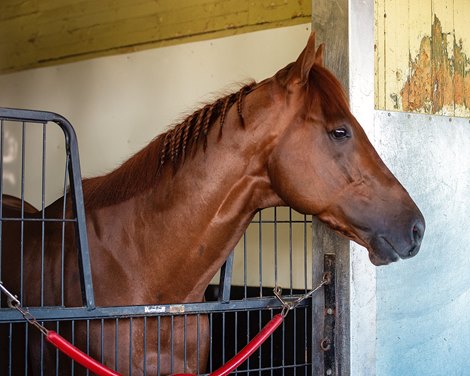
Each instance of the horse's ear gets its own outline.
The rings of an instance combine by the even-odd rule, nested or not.
[[[288,84],[290,82],[295,82],[304,85],[308,83],[310,72],[314,65],[323,66],[323,56],[324,46],[322,43],[317,50],[315,47],[315,32],[311,32],[306,46],[299,56],[296,61],[288,66],[289,70],[286,72],[284,69],[278,72],[279,81],[284,85]]]
[[[309,75],[311,69],[317,62],[317,56],[315,46],[315,32],[312,32],[309,38],[306,46],[299,56],[294,64],[293,72],[297,79],[300,79],[300,84],[307,84]],[[322,55],[322,51],[320,51],[320,55]]]
[[[322,43],[316,50],[315,45],[315,33],[313,30],[308,39],[307,44],[302,52],[299,56],[294,64],[294,68],[292,73],[296,76],[296,79],[299,79],[301,84],[306,84],[311,70],[314,65],[323,66],[323,54],[324,46]]]
[[[318,48],[315,54],[315,65],[323,67],[324,65],[324,45],[322,42]]]

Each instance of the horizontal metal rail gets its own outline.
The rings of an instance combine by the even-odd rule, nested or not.
[[[90,310],[85,307],[32,307],[27,310],[39,321],[85,320],[90,319],[143,317],[193,314],[202,314],[220,312],[229,312],[255,310],[281,310],[283,307],[275,297],[267,297],[265,298],[251,298],[243,300],[237,300],[226,302],[211,302],[161,305],[130,306],[110,307],[96,307]],[[0,323],[21,322],[25,322],[23,316],[14,309],[6,308],[0,310]],[[309,301],[304,301],[298,307],[304,307],[309,305]]]

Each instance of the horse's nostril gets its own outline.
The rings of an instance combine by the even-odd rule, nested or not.
[[[414,238],[415,243],[420,244],[424,234],[424,224],[420,223],[422,222],[416,222],[412,229],[413,240]]]

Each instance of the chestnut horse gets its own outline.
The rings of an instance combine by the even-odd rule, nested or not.
[[[101,306],[142,305],[174,303],[201,302],[208,284],[233,249],[257,211],[266,207],[289,206],[301,213],[312,214],[341,234],[367,248],[372,264],[381,265],[417,255],[425,227],[423,216],[406,191],[383,163],[349,109],[348,102],[339,82],[323,65],[323,44],[317,50],[313,33],[296,61],[283,68],[270,78],[244,86],[236,93],[221,98],[197,111],[185,120],[157,138],[111,173],[83,181],[88,234],[96,305]],[[160,321],[160,353],[148,344],[146,350],[146,374],[203,371],[209,348],[208,320],[188,316],[184,335],[183,320]],[[45,305],[59,305],[60,273],[58,251],[61,240],[61,226],[50,224],[45,229]],[[119,331],[119,368],[126,374],[132,361],[133,375],[142,374],[143,364],[142,321],[133,320],[133,338]],[[73,231],[65,231],[65,306],[80,306],[81,300]],[[25,291],[38,284],[39,275],[31,267],[40,261],[38,254],[27,250],[41,246],[41,229],[32,223],[25,239],[25,272],[27,276]],[[102,329],[107,350],[103,362],[114,369],[115,328],[111,322]],[[17,235],[3,238],[3,249],[18,252]],[[64,203],[60,199],[46,209],[46,216],[60,216]],[[89,341],[90,353],[100,359],[100,339]],[[156,343],[157,327],[146,330],[147,343]],[[76,343],[84,345],[82,327],[77,324],[75,331]],[[38,305],[40,299],[34,295],[25,297],[25,305]],[[90,323],[90,338],[99,338],[100,328]],[[2,210],[18,216],[18,210],[13,203]],[[174,358],[170,360],[170,325],[174,328],[172,350]],[[4,223],[4,234],[19,232],[5,227],[16,225]],[[34,349],[29,352],[34,362],[39,360]],[[129,339],[132,343],[132,358],[128,352]],[[36,369],[38,363],[31,363],[31,370]],[[49,362],[47,352],[43,363]]]

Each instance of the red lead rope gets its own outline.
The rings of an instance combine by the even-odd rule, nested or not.
[[[261,345],[279,326],[283,321],[285,317],[281,314],[276,314],[265,326],[246,346],[229,361],[217,370],[210,374],[210,376],[223,376],[227,375],[238,367],[254,352],[258,349]],[[175,374],[171,376],[194,376],[196,375],[190,374]]]
[[[74,346],[54,331],[48,329],[46,333],[46,340],[68,356],[97,375],[102,376],[122,376],[121,374],[112,370],[93,359]],[[284,316],[281,314],[277,314],[271,320],[243,349],[224,365],[214,372],[209,376],[223,376],[227,375],[239,366],[254,352],[258,349],[261,345],[279,326],[283,322]],[[185,374],[178,374],[181,376]]]
[[[244,362],[252,353],[258,349],[261,345],[279,326],[283,322],[284,316],[281,314],[277,314],[271,320],[245,347],[228,362],[210,375],[213,376],[223,376],[228,374],[231,372]]]
[[[71,343],[66,340],[54,331],[48,330],[46,335],[46,340],[57,348],[62,352],[92,372],[100,376],[122,376],[121,374],[112,370],[98,362],[72,345]]]
[[[238,367],[260,347],[265,341],[279,326],[283,322],[284,316],[281,314],[277,314],[271,320],[243,349],[224,365],[214,372],[209,376],[223,376],[227,375]],[[87,368],[92,372],[100,376],[121,376],[121,374],[112,370],[101,364],[75,347],[69,342],[52,330],[48,330],[46,336],[47,341],[56,347],[65,354],[83,366]],[[181,376],[185,374],[178,374]]]

